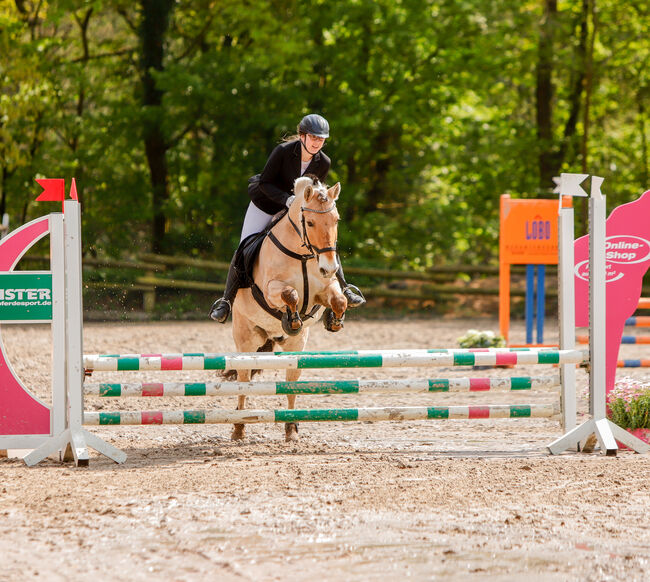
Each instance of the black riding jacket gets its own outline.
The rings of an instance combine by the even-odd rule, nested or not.
[[[285,208],[287,200],[292,193],[295,180],[301,176],[301,150],[302,146],[300,141],[293,141],[280,144],[272,152],[261,174],[252,177],[249,181],[248,191],[252,201],[259,209],[269,214],[274,214]],[[325,182],[331,165],[331,159],[321,151],[314,155],[304,174],[315,174],[321,182]]]

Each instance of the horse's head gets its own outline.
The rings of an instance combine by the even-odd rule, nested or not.
[[[336,202],[340,192],[340,182],[329,189],[314,176],[304,176],[297,179],[294,185],[294,192],[296,197],[292,206],[292,211],[301,210],[299,219],[302,225],[304,242],[309,246],[311,252],[317,253],[320,273],[324,278],[331,278],[339,267],[336,250],[337,235],[339,216],[336,206]]]

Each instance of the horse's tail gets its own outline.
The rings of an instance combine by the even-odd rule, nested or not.
[[[257,352],[274,352],[275,343],[270,337],[262,346],[257,349]],[[221,372],[221,376],[228,381],[237,381],[237,370],[225,370]],[[259,369],[255,369],[251,371],[251,379],[263,371]]]

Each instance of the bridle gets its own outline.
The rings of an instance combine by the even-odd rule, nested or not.
[[[301,207],[301,218],[302,234],[287,212],[287,217],[290,223],[302,241],[302,246],[308,250],[313,258],[323,253],[332,251],[336,252],[337,248],[337,244],[336,240],[333,247],[327,247],[319,248],[312,244],[309,238],[305,222],[305,212],[311,212],[319,214],[326,214],[332,211],[336,208],[336,204],[334,201],[331,207],[324,210],[310,209],[312,208]]]

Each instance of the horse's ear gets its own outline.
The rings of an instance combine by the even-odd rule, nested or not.
[[[307,185],[304,190],[303,197],[304,195],[304,202],[308,202],[312,196],[314,191],[312,185]]]
[[[311,178],[305,177],[304,176],[296,179],[294,183],[294,193],[299,196],[304,192],[305,201],[309,196],[311,196],[311,186],[312,182]],[[307,193],[307,188],[310,188],[310,194]]]
[[[328,196],[332,201],[336,201],[338,199],[340,192],[341,189],[340,182],[338,182],[328,190]]]

